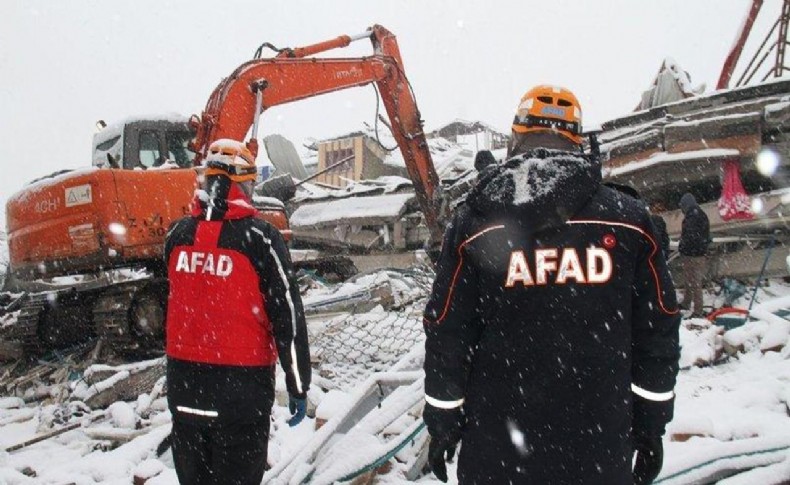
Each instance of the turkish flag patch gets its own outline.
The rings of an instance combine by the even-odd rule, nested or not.
[[[612,234],[607,234],[603,236],[602,241],[603,246],[607,249],[611,249],[615,247],[617,243],[617,241],[614,235]]]

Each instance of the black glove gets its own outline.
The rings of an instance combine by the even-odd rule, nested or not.
[[[462,431],[466,419],[461,408],[444,409],[436,407],[426,403],[423,412],[423,418],[431,438],[428,455],[428,465],[436,477],[443,482],[447,482],[448,478],[445,463],[453,458],[457,446],[461,439]]]
[[[660,437],[642,437],[634,436],[634,446],[636,454],[636,458],[633,473],[634,485],[650,485],[658,475],[662,467],[663,461],[663,445]]]
[[[644,485],[652,483],[661,470],[663,462],[663,447],[661,439],[665,431],[665,426],[673,418],[674,398],[666,401],[651,401],[635,394],[633,402],[632,433],[636,458],[633,474],[635,485]]]
[[[672,420],[674,407],[674,397],[666,401],[652,401],[634,394],[632,406],[632,436],[634,436],[635,444],[639,442],[639,438],[645,438],[660,437],[664,435],[666,424]]]

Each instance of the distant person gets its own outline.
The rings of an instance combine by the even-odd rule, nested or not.
[[[684,296],[680,304],[681,308],[692,309],[691,317],[696,318],[704,317],[702,289],[705,275],[707,271],[706,258],[710,237],[709,219],[700,207],[692,194],[686,193],[681,198],[679,204],[684,216],[678,250],[682,258],[681,262],[685,286]]]
[[[279,230],[257,217],[251,199],[256,174],[254,158],[245,144],[231,140],[219,140],[211,144],[206,161],[205,183],[195,200],[192,214],[175,222],[167,233],[165,247],[170,292],[168,302],[166,338],[168,403],[173,417],[172,446],[176,473],[181,484],[225,484],[260,485],[266,464],[271,412],[275,395],[275,368],[278,357],[284,371],[292,417],[289,424],[294,426],[305,417],[307,391],[311,378],[308,341],[303,307],[288,251]]]
[[[655,246],[653,228],[644,203],[601,184],[601,161],[582,152],[581,109],[576,97],[568,89],[539,85],[523,95],[513,123],[508,160],[489,169],[457,211],[446,232],[431,294],[424,313],[425,345],[425,402],[423,417],[431,437],[428,462],[436,477],[447,482],[446,460],[451,458],[460,442],[458,481],[462,485],[649,484],[662,468],[664,427],[672,416],[679,354],[678,337],[679,318],[674,288],[663,258]]]

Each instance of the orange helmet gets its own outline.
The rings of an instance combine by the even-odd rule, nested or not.
[[[255,181],[257,177],[257,171],[255,163],[255,158],[250,150],[244,143],[229,139],[220,139],[213,142],[210,146],[205,160],[203,164],[206,168],[205,175],[223,175],[235,182]]]
[[[513,122],[512,129],[515,133],[544,132],[553,132],[563,136],[579,146],[582,142],[581,131],[581,107],[575,95],[569,89],[548,85],[539,85],[527,91],[521,99]]]

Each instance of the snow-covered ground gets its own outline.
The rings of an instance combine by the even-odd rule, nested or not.
[[[295,428],[288,428],[283,377],[278,378],[278,401],[274,406],[269,456],[272,472],[293,480],[312,474],[312,483],[328,483],[367,467],[380,470],[374,483],[391,484],[417,483],[439,484],[431,475],[407,478],[426,435],[420,420],[422,335],[419,315],[429,273],[380,271],[337,286],[315,285],[305,294],[305,302],[314,306],[325,300],[357,294],[366,289],[389,285],[391,299],[360,314],[313,315],[309,318],[314,349],[319,361],[309,398],[316,412]],[[790,285],[777,280],[759,290],[754,313],[760,317],[729,331],[700,319],[685,320],[681,333],[682,353],[675,416],[665,435],[666,458],[659,484],[707,483],[706,478],[721,478],[745,467],[758,467],[720,481],[726,484],[777,484],[790,479],[790,322],[777,314],[790,306]],[[61,385],[38,384],[37,395],[48,394],[45,400],[32,399],[36,385],[20,397],[0,388],[0,422],[0,449],[6,449],[42,434],[72,425],[75,429],[14,451],[0,451],[0,484],[129,484],[133,476],[147,478],[149,485],[177,484],[170,451],[157,457],[155,449],[169,433],[171,420],[165,396],[161,395],[162,381],[128,402],[118,401],[103,409],[89,409],[81,401],[138,369],[154,365],[150,362],[112,369],[116,373],[101,383],[87,385],[89,373],[109,370],[98,366],[81,375],[68,368]],[[355,404],[382,389],[393,390],[377,408],[361,414]],[[349,430],[344,427],[355,414],[362,420]],[[735,305],[748,306],[749,291]],[[451,483],[455,483],[455,464],[450,464]],[[709,304],[722,297],[708,294]],[[0,256],[8,253],[0,243]],[[9,369],[0,367],[0,378]]]

